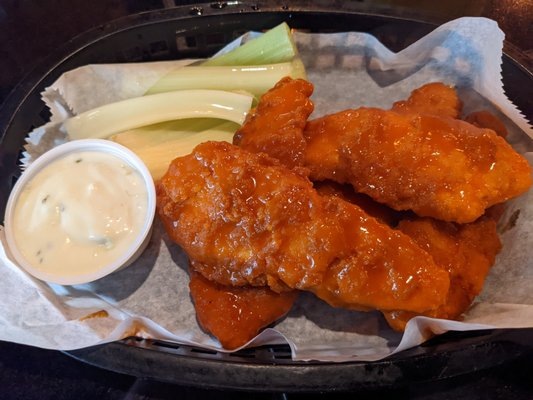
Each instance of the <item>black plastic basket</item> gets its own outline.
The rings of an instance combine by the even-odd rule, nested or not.
[[[365,13],[348,2],[324,2],[323,7],[314,2],[268,3],[239,1],[210,3],[143,13],[120,19],[74,38],[52,54],[32,71],[11,93],[0,111],[0,212],[4,212],[9,193],[20,172],[18,164],[26,134],[35,127],[48,122],[49,112],[40,99],[40,92],[67,70],[91,63],[137,62],[209,56],[232,39],[247,31],[268,29],[286,20],[292,28],[312,32],[359,31],[371,33],[392,50],[398,51],[431,31],[435,25],[411,19]],[[343,391],[382,386],[388,386],[449,377],[501,364],[514,358],[533,346],[532,330],[493,330],[464,333],[448,333],[417,347],[378,362],[316,363],[292,362],[288,346],[268,346],[244,350],[231,355],[167,342],[133,338],[105,345],[69,352],[71,356],[100,367],[137,376],[208,388],[224,388],[263,391]],[[529,118],[533,120],[531,101],[533,77],[518,61],[519,57],[506,54],[503,63],[504,86],[508,95]]]

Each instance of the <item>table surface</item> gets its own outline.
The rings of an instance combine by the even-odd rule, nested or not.
[[[0,342],[0,383],[2,399],[160,399],[181,398],[234,399],[249,398],[250,394],[240,392],[218,391],[190,388],[119,374],[85,364],[63,353],[10,343]],[[47,55],[58,43],[62,43],[82,32],[117,18],[139,12],[172,7],[194,1],[164,0],[116,0],[111,2],[102,0],[87,2],[67,0],[50,0],[45,2],[32,0],[21,2],[14,0],[0,4],[0,47],[1,72],[0,77],[0,104],[6,99],[8,94],[39,60]],[[368,390],[358,393],[358,399],[386,398],[393,395],[397,399],[531,399],[533,395],[533,347],[518,358],[501,366],[455,378],[409,386]],[[520,51],[522,64],[533,71],[533,1],[449,1],[440,3],[409,0],[398,1],[384,0],[370,2],[358,0],[364,12],[375,6],[384,14],[425,15],[428,22],[443,22],[463,15],[484,16],[497,20],[506,35],[508,45]],[[319,398],[320,394],[309,395],[264,393],[252,395],[256,399],[298,398]],[[352,398],[353,394],[336,393],[327,395],[333,398]]]

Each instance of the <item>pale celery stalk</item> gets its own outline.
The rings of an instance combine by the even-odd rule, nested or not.
[[[289,26],[285,22],[267,31],[263,34],[224,54],[209,59],[203,62],[202,65],[210,66],[233,65],[248,65],[277,63],[290,61],[298,55],[297,47],[294,42]]]
[[[167,170],[170,163],[174,158],[188,154],[193,150],[195,146],[203,142],[212,140],[217,141],[226,141],[231,142],[234,132],[240,127],[236,123],[211,119],[200,119],[173,121],[157,124],[119,133],[109,138],[114,141],[127,147],[139,156],[148,168],[154,180],[160,179]]]
[[[188,66],[172,71],[166,75],[147,91],[146,94],[162,93],[171,90],[206,89],[221,90],[243,90],[256,96],[260,96],[271,88],[281,79],[286,76],[294,78],[306,78],[305,69],[301,60],[297,58],[289,62],[263,65],[235,66],[214,66],[210,67],[198,66]]]
[[[105,138],[115,133],[161,122],[180,119],[205,117],[227,120],[242,124],[247,113],[251,106],[253,96],[247,94],[213,90],[186,90],[180,91],[163,93],[129,99],[96,108],[66,120],[63,126],[71,140],[86,138]]]
[[[181,67],[160,78],[153,87],[148,90],[146,94],[156,93],[173,90],[180,90],[192,88],[219,89],[229,90],[234,89],[240,89],[248,91],[259,97],[285,76],[306,79],[305,67],[298,56],[298,51],[287,23],[282,23],[259,37],[251,40],[227,53],[209,59],[196,66]],[[258,66],[255,70],[253,66]]]

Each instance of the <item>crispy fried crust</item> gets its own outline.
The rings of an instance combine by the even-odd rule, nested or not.
[[[291,308],[297,297],[298,291],[288,291],[280,293],[274,292],[267,287],[238,287],[223,285],[208,280],[200,274],[191,269],[189,288],[194,304],[198,321],[203,329],[214,335],[226,349],[234,349],[242,346],[255,337],[261,329],[283,317]]]
[[[284,165],[290,168],[298,167],[303,165],[304,156],[306,144],[303,135],[303,130],[309,116],[315,107],[309,98],[313,91],[313,84],[302,79],[284,78],[270,90],[262,96],[257,107],[249,113],[243,125],[234,136],[233,143],[253,153],[263,152],[277,159]]]
[[[218,142],[200,144],[190,155],[174,160],[167,173],[157,185],[158,211],[170,236],[196,261],[195,269],[207,278],[224,285],[238,285],[267,286],[278,292],[292,288],[312,291],[330,304],[357,309],[406,310],[419,312],[435,308],[444,303],[449,285],[448,273],[436,265],[428,254],[419,248],[409,237],[382,224],[365,213],[358,207],[335,197],[322,197],[314,189],[310,181],[280,165],[277,161],[263,154],[253,154],[230,144]]]
[[[395,102],[391,111],[367,108],[349,110],[307,122],[314,108],[310,98],[314,88],[308,81],[285,78],[264,95],[233,138],[241,148],[222,143],[208,143],[198,146],[191,155],[175,160],[157,187],[159,213],[169,234],[191,257],[191,292],[201,327],[217,336],[225,348],[236,348],[250,340],[262,328],[285,314],[291,307],[297,289],[311,291],[333,306],[364,310],[380,309],[393,329],[403,330],[408,320],[417,315],[456,319],[466,310],[478,293],[501,245],[493,222],[489,217],[478,218],[487,209],[525,191],[531,184],[530,167],[493,129],[505,137],[505,127],[486,113],[473,113],[466,122],[458,120],[462,105],[454,89],[440,83],[432,83],[415,90],[407,100]],[[313,187],[307,176],[316,181],[328,180],[350,185],[359,193],[328,183],[316,184],[319,194]]]
[[[400,230],[411,237],[420,246],[431,254],[436,263],[449,271],[451,281],[447,300],[443,306],[422,315],[436,318],[457,319],[466,311],[474,299],[481,291],[485,279],[501,248],[501,244],[496,229],[496,223],[493,219],[484,217],[474,223],[459,225],[438,221],[428,218],[401,221],[399,225]],[[418,314],[402,311],[384,313],[389,325],[395,329],[402,331],[409,319]]]
[[[330,179],[340,183],[351,183],[355,189],[397,210],[412,210],[420,216],[427,216],[442,220],[465,223],[474,221],[482,215],[486,208],[514,197],[526,191],[531,186],[531,172],[527,161],[512,149],[506,141],[491,130],[478,128],[463,121],[427,114],[412,114],[369,108],[347,110],[308,122],[304,133],[307,141],[306,165],[311,171],[311,180]]]
[[[406,100],[395,102],[392,109],[397,112],[428,114],[432,114],[442,116],[447,116],[453,118],[459,118],[462,108],[462,103],[457,94],[456,89],[439,82],[434,82],[422,86],[411,93],[410,97]]]

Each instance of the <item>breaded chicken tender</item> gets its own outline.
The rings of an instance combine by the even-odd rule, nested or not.
[[[370,108],[362,108],[354,110],[347,110],[308,122],[304,134],[307,142],[305,164],[311,171],[310,178],[314,180],[328,179],[341,183],[350,183],[357,192],[365,193],[377,201],[398,210],[413,210],[418,216],[427,216],[446,221],[465,223],[474,221],[482,215],[486,208],[524,193],[531,186],[531,170],[526,160],[492,130],[479,128],[459,120],[431,114],[415,114]]]
[[[292,168],[303,165],[306,144],[303,135],[303,130],[307,122],[309,115],[313,112],[314,106],[309,98],[313,92],[313,85],[302,79],[292,79],[287,77],[279,81],[275,86],[262,96],[257,107],[249,113],[243,125],[234,135],[233,143],[253,153],[263,152],[277,159],[288,168]]]
[[[254,154],[227,143],[207,142],[196,147],[192,154],[173,160],[166,175],[157,183],[158,212],[170,237],[183,248],[194,262],[194,269],[208,279],[224,285],[243,286],[268,286],[276,292],[292,289],[308,290],[333,305],[357,309],[401,310],[423,312],[439,307],[446,300],[449,284],[448,272],[436,265],[431,257],[406,235],[392,229],[366,214],[358,207],[333,196],[322,197],[316,191],[309,180],[283,166],[276,160],[262,153]]]
[[[267,287],[239,287],[223,285],[208,280],[200,274],[191,269],[189,288],[194,304],[198,321],[202,328],[215,336],[225,349],[234,349],[242,346],[255,337],[261,329],[280,319],[288,313],[298,295],[298,291],[288,291],[280,293],[274,292]]]
[[[435,82],[424,85],[413,91],[407,100],[395,102],[392,109],[397,112],[427,114],[431,114],[443,116],[447,116],[453,118],[459,118],[462,108],[462,103],[457,94],[456,90],[451,87],[439,82]]]
[[[486,110],[481,110],[479,111],[473,112],[466,116],[464,120],[478,127],[491,129],[497,133],[501,137],[505,138],[509,135],[506,127],[500,119],[490,112]]]
[[[318,193],[323,196],[335,196],[356,205],[369,215],[375,218],[379,221],[391,227],[396,226],[402,217],[407,213],[394,210],[387,206],[377,202],[365,194],[355,192],[352,186],[347,184],[342,185],[331,181],[320,181],[313,183]]]
[[[478,218],[492,205],[503,202],[524,192],[531,184],[530,168],[526,161],[491,130],[479,128],[457,119],[462,109],[462,104],[454,89],[441,83],[431,83],[413,91],[409,99],[394,103],[393,111],[368,108],[349,110],[304,123],[313,110],[313,105],[309,98],[314,90],[312,84],[300,79],[285,78],[261,98],[257,106],[234,136],[234,144],[255,153],[263,152],[278,160],[285,166],[305,175],[310,172],[311,181],[329,180],[352,184],[355,190],[397,210],[412,210],[419,215],[455,222],[471,222]]]
[[[436,263],[449,271],[451,281],[447,299],[445,304],[434,310],[423,314],[430,317],[448,319],[458,319],[469,307],[476,296],[481,292],[485,279],[501,248],[501,244],[496,229],[496,222],[490,218],[483,217],[474,223],[459,225],[426,218],[401,221],[398,228],[413,239],[420,246],[430,254]],[[418,314],[402,311],[384,313],[389,325],[396,330],[403,331],[409,319]]]
[[[327,196],[337,196],[360,206],[363,210],[390,225],[395,227],[412,238],[422,249],[430,254],[435,262],[450,273],[450,287],[447,298],[446,303],[434,310],[423,314],[401,311],[384,312],[387,321],[394,330],[403,331],[408,320],[418,315],[423,315],[435,318],[452,319],[458,319],[470,306],[475,297],[480,293],[485,279],[501,248],[501,244],[496,229],[496,225],[501,211],[499,206],[494,206],[482,217],[473,223],[465,224],[458,224],[440,221],[430,218],[419,218],[412,214],[397,212],[368,198],[362,197],[350,187],[337,185],[328,182],[319,184],[317,189],[320,194]]]

